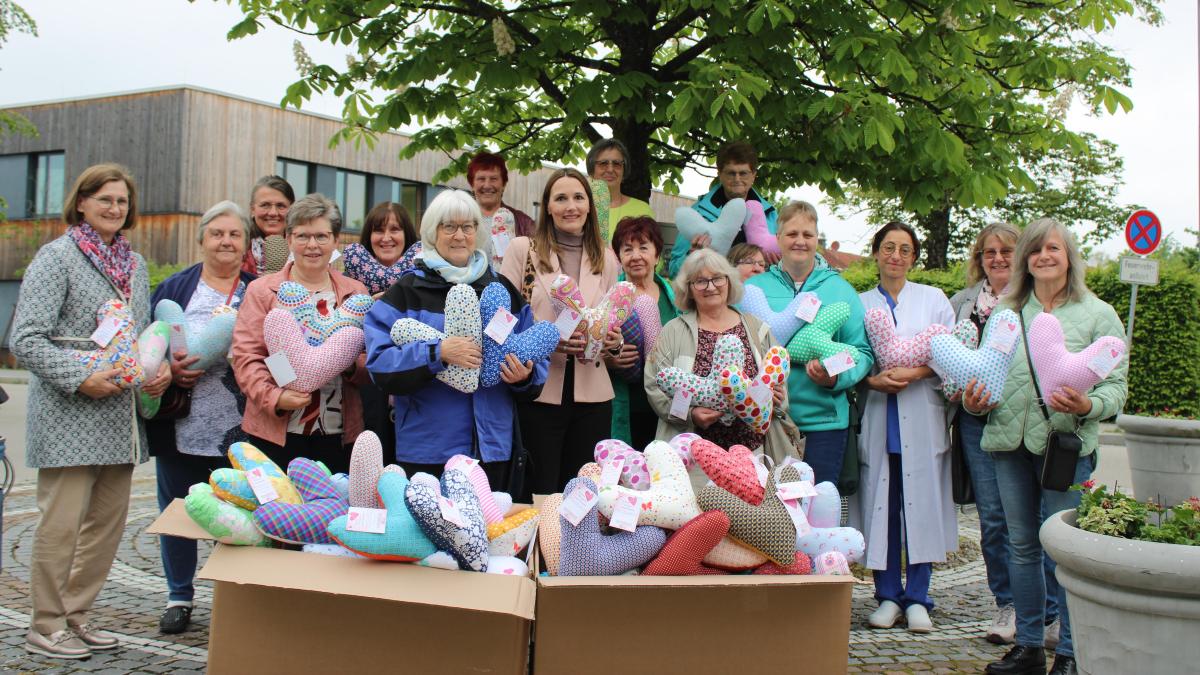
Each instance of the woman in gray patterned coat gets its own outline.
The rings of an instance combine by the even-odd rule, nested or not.
[[[97,310],[114,299],[128,307],[135,335],[149,324],[149,283],[145,259],[132,251],[122,232],[136,223],[136,194],[133,180],[122,166],[105,164],[88,168],[81,174],[63,205],[68,232],[40,249],[24,275],[11,337],[12,352],[31,373],[27,422],[27,466],[38,469],[37,502],[41,517],[34,537],[30,584],[33,612],[25,646],[28,651],[54,658],[83,659],[93,651],[119,647],[117,638],[89,623],[88,614],[110,570],[124,528],[134,465],[147,460],[145,433],[136,413],[136,392],[108,365],[89,367],[81,357],[104,339],[97,330]],[[170,382],[170,366],[164,362],[156,375],[148,373],[141,390],[160,397]]]

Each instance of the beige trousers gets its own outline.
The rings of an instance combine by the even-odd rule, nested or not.
[[[37,502],[41,517],[34,536],[30,580],[32,607],[31,628],[44,635],[87,622],[87,614],[105,582],[118,548],[125,525],[129,502],[133,464],[44,468],[38,471]]]

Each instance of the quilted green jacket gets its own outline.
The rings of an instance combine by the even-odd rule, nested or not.
[[[1038,405],[1022,340],[1018,339],[999,407],[991,412],[980,444],[984,451],[999,452],[1015,450],[1023,443],[1030,452],[1041,455],[1044,451],[1049,432],[1046,421]],[[1087,393],[1092,405],[1091,413],[1081,417],[1049,410],[1054,430],[1071,431],[1078,420],[1080,424],[1078,432],[1083,444],[1083,454],[1091,454],[1098,445],[1099,421],[1114,416],[1123,408],[1127,395],[1128,356],[1126,356],[1109,375]],[[1078,352],[1102,336],[1124,337],[1123,326],[1114,308],[1089,292],[1083,300],[1062,305],[1051,312],[1062,323],[1067,349],[1071,352]],[[1027,327],[1043,309],[1042,305],[1032,293],[1021,312]]]

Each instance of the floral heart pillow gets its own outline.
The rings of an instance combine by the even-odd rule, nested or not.
[[[799,330],[788,344],[788,351],[793,362],[806,363],[814,359],[822,360],[846,352],[854,363],[858,363],[858,350],[851,345],[834,341],[832,336],[850,317],[850,306],[844,302],[836,302],[822,305],[812,323],[804,326]]]
[[[487,525],[487,533],[489,540],[489,556],[516,556],[528,546],[538,528],[539,510],[534,508],[527,508],[499,521]]]
[[[367,287],[369,292],[374,295],[385,291],[398,281],[407,269],[400,260],[390,266],[385,266],[380,262],[362,245],[358,243],[352,243],[343,250],[344,271],[347,276],[358,281]]]
[[[378,492],[387,512],[385,530],[382,534],[346,529],[350,514],[334,519],[327,528],[328,535],[341,546],[365,557],[382,560],[416,562],[436,553],[437,549],[418,525],[405,503],[405,494],[410,482],[402,473],[386,472],[379,477]]]
[[[640,382],[644,363],[656,343],[661,327],[661,316],[656,301],[647,295],[641,294],[634,297],[631,316],[622,324],[621,331],[624,343],[636,346],[639,357],[638,362],[619,373],[627,380]]]
[[[764,497],[764,487],[758,480],[757,465],[752,452],[744,446],[735,445],[726,450],[708,440],[700,439],[692,443],[691,448],[692,455],[697,463],[707,476],[717,485],[751,505],[760,505]]]
[[[650,562],[663,546],[666,540],[666,533],[660,528],[643,525],[636,527],[633,532],[619,531],[608,536],[601,532],[597,511],[598,502],[594,502],[577,526],[572,525],[560,512],[559,516],[562,540],[559,573],[563,576],[614,576],[636,569]],[[571,495],[577,486],[596,493],[596,485],[588,478],[574,478],[566,485],[563,495]]]
[[[221,499],[250,511],[257,509],[260,505],[246,475],[249,471],[260,469],[277,493],[279,501],[292,504],[301,504],[303,500],[295,487],[274,462],[252,444],[238,441],[230,446],[227,453],[232,468],[221,468],[211,472],[209,482],[215,494]]]
[[[305,339],[302,328],[293,316],[285,310],[276,308],[269,311],[264,319],[264,340],[269,354],[285,353],[297,377],[283,388],[303,393],[310,393],[319,389],[336,378],[351,367],[364,349],[364,334],[361,328],[349,327],[335,332],[318,346],[314,346]]]
[[[1028,334],[1031,361],[1044,397],[1048,397],[1067,386],[1083,395],[1110,373],[1118,364],[1126,352],[1126,345],[1123,339],[1112,336],[1103,336],[1079,352],[1071,353],[1066,346],[1063,329],[1056,316],[1042,311],[1030,324]]]
[[[185,510],[189,517],[217,541],[228,545],[245,546],[269,546],[269,542],[255,526],[252,512],[219,498],[208,483],[199,483],[192,486],[184,500]]]
[[[853,576],[848,562],[844,555],[835,551],[830,551],[820,555],[813,559],[814,570],[814,574],[824,575]]]
[[[723,206],[717,220],[708,222],[700,212],[690,207],[680,207],[675,210],[675,220],[678,236],[690,241],[700,235],[709,235],[711,240],[710,247],[723,256],[727,254],[746,221],[747,213],[747,203],[745,199],[737,198],[730,200]]]
[[[84,365],[92,372],[113,369],[121,371],[119,377],[122,382],[131,387],[140,387],[146,380],[148,376],[137,357],[136,327],[129,309],[123,302],[116,300],[109,300],[102,305],[97,312],[97,325],[101,326],[108,322],[117,322],[120,326],[107,346],[93,351],[74,351],[76,360]]]
[[[949,334],[951,329],[939,324],[933,324],[911,338],[901,338],[896,335],[896,327],[890,311],[879,308],[872,308],[866,312],[865,321],[866,332],[881,371],[897,367],[914,368],[927,365],[931,357],[931,341],[934,336]]]
[[[597,222],[602,238],[606,242],[611,241],[611,235],[617,223],[610,223],[611,194],[607,184],[603,180],[589,179],[594,204],[597,216]]]
[[[278,304],[289,310],[302,327],[305,336],[310,345],[319,346],[342,328],[353,328],[362,329],[365,316],[375,301],[369,295],[361,294],[351,295],[336,308],[324,315],[318,309],[308,289],[296,282],[286,281],[281,284],[277,294]]]
[[[787,345],[799,329],[806,323],[796,315],[803,304],[812,302],[817,297],[815,293],[808,292],[797,294],[782,311],[777,312],[772,310],[763,290],[757,286],[746,284],[744,290],[744,294],[739,306],[743,311],[756,317],[766,323],[775,339],[782,345]]]
[[[531,362],[537,363],[548,358],[557,348],[560,338],[559,330],[551,322],[539,321],[523,331],[510,333],[503,344],[498,343],[485,333],[482,337],[482,363],[480,371],[480,387],[493,387],[501,382],[501,366],[508,354],[514,354],[521,363]],[[514,323],[518,320],[511,313],[511,301],[509,293],[501,283],[493,282],[486,287],[480,296],[479,303],[482,325],[486,327],[501,308],[508,311],[508,318]]]
[[[730,537],[745,545],[758,551],[781,566],[792,565],[795,559],[797,531],[794,522],[777,494],[775,474],[771,474],[768,478],[762,503],[758,505],[751,505],[718,485],[712,484],[702,489],[697,498],[703,510],[721,510],[730,517]],[[799,481],[799,471],[793,466],[789,465],[781,468],[778,472],[781,482]]]
[[[159,301],[155,309],[155,319],[171,325],[182,326],[186,340],[188,356],[200,358],[191,368],[204,371],[224,360],[231,347],[233,332],[237,317],[237,310],[227,305],[221,305],[214,309],[211,317],[200,332],[188,331],[184,310],[179,304],[171,300],[165,299]]]
[[[787,351],[779,345],[770,348],[763,358],[760,372],[752,377],[747,377],[740,366],[736,365],[722,370],[719,379],[722,393],[726,399],[726,407],[756,433],[763,434],[768,430],[774,409],[773,387],[785,382],[790,372],[790,363]]]
[[[586,341],[583,355],[580,360],[585,362],[595,360],[602,350],[604,338],[609,330],[619,331],[632,312],[632,303],[636,293],[636,288],[631,282],[619,282],[610,290],[596,307],[588,307],[585,303],[581,291],[575,281],[568,276],[560,274],[551,285],[550,295],[555,312],[574,311],[584,317],[580,325],[583,329]]]
[[[596,464],[602,467],[607,464],[616,463],[621,466],[618,482],[622,486],[636,490],[648,490],[650,486],[650,476],[644,455],[619,439],[606,439],[597,443],[594,449],[594,457]]]
[[[166,323],[159,321],[154,321],[139,335],[136,344],[138,359],[147,379],[152,379],[158,372],[166,356],[169,344],[169,327]],[[139,391],[138,398],[138,408],[144,417],[151,418],[157,414],[161,401],[161,397],[152,397]]]
[[[782,254],[776,236],[770,232],[762,203],[757,200],[746,200],[746,217],[744,228],[747,242],[760,247],[765,253],[778,255]]]
[[[673,397],[682,389],[692,392],[690,405],[728,412],[721,420],[727,427],[734,418],[729,409],[729,399],[721,386],[722,372],[734,367],[740,368],[744,362],[745,354],[740,338],[733,335],[722,335],[715,345],[710,373],[705,376],[700,376],[673,366],[664,368],[656,375],[656,383],[663,392]]]
[[[932,364],[937,371],[953,382],[964,386],[973,378],[991,395],[991,402],[997,402],[1002,393],[1011,362],[1017,350],[1014,343],[1006,354],[989,340],[996,327],[1003,323],[1007,329],[1019,331],[1019,318],[1013,310],[1005,309],[993,313],[985,327],[979,349],[970,349],[956,338],[949,335],[935,336],[931,342]]]
[[[704,565],[703,560],[725,537],[728,532],[730,524],[728,516],[719,511],[709,511],[696,516],[670,535],[659,553],[642,571],[642,575],[655,576],[681,576],[727,574],[725,570]]]
[[[277,501],[262,505],[253,512],[254,523],[264,535],[277,541],[295,544],[330,544],[332,540],[327,533],[328,525],[337,518],[347,514],[350,505],[339,493],[329,474],[314,461],[304,458],[296,458],[289,463],[287,475],[305,502],[301,504],[282,503]]]
[[[456,284],[449,290],[445,301],[444,332],[410,318],[399,319],[392,326],[390,333],[393,343],[401,345],[413,342],[439,343],[447,337],[468,337],[482,348],[482,326],[479,300],[470,286],[466,284]],[[472,393],[478,389],[480,369],[449,365],[436,374],[436,378],[451,387],[465,393]]]
[[[851,527],[832,527],[828,528],[814,528],[807,534],[796,539],[796,549],[813,558],[828,552],[836,552],[852,563],[861,562],[865,553],[865,542],[862,533]]]
[[[701,513],[687,472],[677,452],[664,441],[653,441],[646,449],[644,454],[651,485],[645,491],[630,490],[619,485],[599,487],[599,512],[611,520],[618,499],[623,495],[630,494],[636,495],[640,501],[639,525],[648,525],[673,530],[677,529]]]
[[[443,473],[440,483],[440,491],[427,481],[418,480],[416,476],[408,486],[405,496],[405,502],[420,528],[439,550],[449,553],[459,564],[461,569],[481,572],[487,570],[489,549],[486,525],[475,490],[466,474],[458,469],[447,469]]]

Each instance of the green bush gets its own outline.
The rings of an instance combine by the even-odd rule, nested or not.
[[[153,293],[158,284],[173,274],[189,266],[182,264],[160,264],[149,260],[147,270],[149,278],[150,292]]]
[[[961,263],[943,269],[937,270],[915,269],[910,272],[908,277],[910,281],[936,287],[942,290],[949,298],[966,286],[965,271]],[[872,260],[858,262],[845,270],[840,274],[860,293],[875,287],[878,283],[878,273],[876,263]]]

